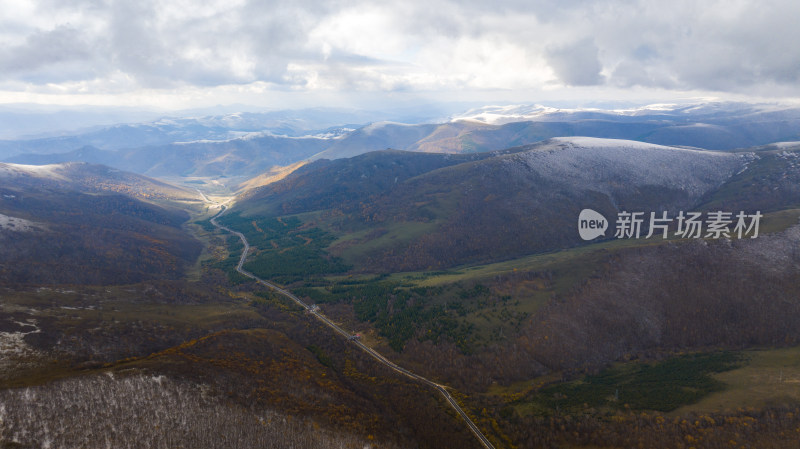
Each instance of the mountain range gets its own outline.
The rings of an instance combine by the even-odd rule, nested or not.
[[[271,115],[238,114],[190,119],[164,119],[155,122],[102,128],[88,133],[54,138],[8,141],[0,143],[0,153],[5,161],[24,164],[43,164],[77,161],[96,163],[151,176],[174,177],[236,178],[232,186],[277,166],[284,166],[307,160],[343,158],[386,149],[440,153],[470,153],[492,151],[533,143],[554,137],[579,136],[633,140],[669,146],[686,146],[714,150],[728,150],[800,139],[800,109],[770,105],[748,105],[736,103],[682,105],[661,105],[629,110],[564,110],[534,106],[486,107],[455,115],[437,123],[374,122],[367,124],[353,124],[369,116],[355,113],[340,115],[318,111],[314,119],[287,118],[273,119]]]
[[[668,425],[680,444],[698,434],[720,448],[745,435],[751,447],[780,433],[793,436],[800,421],[793,381],[800,373],[796,362],[800,333],[800,109],[771,105],[705,103],[614,109],[557,109],[534,105],[487,106],[452,115],[319,110],[227,114],[97,127],[80,132],[2,142],[0,170],[0,387],[0,403],[15,404],[0,441],[28,432],[27,442],[55,435],[58,441],[73,439],[73,413],[90,423],[78,432],[86,442],[109,432],[124,440],[160,431],[162,413],[178,402],[189,404],[168,430],[190,429],[211,447],[234,434],[254,441],[291,421],[307,441],[350,441],[346,447],[478,447],[479,442],[439,394],[446,390],[496,447],[632,447],[628,434],[642,431],[641,447],[674,447],[660,441]],[[667,237],[644,238],[651,214],[724,212],[762,217],[759,235],[683,238],[674,219],[667,225]],[[578,217],[588,208],[608,220],[606,232],[591,241],[581,238]],[[641,238],[614,236],[622,212],[643,212]],[[94,414],[73,404],[106,404],[119,394],[130,414]],[[424,384],[402,374],[404,369],[432,380]],[[318,322],[333,322],[346,339]],[[286,290],[309,308],[285,300]],[[385,357],[401,370],[374,362]],[[265,280],[255,282],[239,269]]]

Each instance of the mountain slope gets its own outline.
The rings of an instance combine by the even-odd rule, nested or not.
[[[352,158],[338,159],[334,161],[323,159],[304,166],[280,181],[245,192],[240,197],[241,209],[249,210],[256,209],[263,213],[278,215],[299,213],[322,209],[335,205],[356,204],[365,203],[384,193],[393,189],[396,185],[416,176],[439,168],[487,158],[491,154],[459,155],[440,155],[390,150],[363,154]]]
[[[283,180],[249,193],[233,208],[246,215],[282,215],[324,211],[313,222],[339,236],[328,250],[358,267],[372,271],[397,271],[442,268],[468,263],[481,263],[582,244],[574,226],[580,209],[591,208],[613,218],[619,210],[637,211],[686,210],[697,205],[754,159],[754,155],[713,152],[661,146],[638,142],[590,138],[558,138],[534,145],[514,148],[501,152],[459,156],[397,152],[377,152],[350,159],[310,164]],[[403,171],[413,163],[415,169]]]
[[[618,211],[676,211],[690,208],[709,192],[745,166],[747,159],[743,156],[660,147],[638,143],[589,139],[554,139],[548,142],[475,163],[461,165],[429,173],[409,181],[376,202],[371,217],[388,217],[384,222],[426,222],[434,225],[422,235],[399,246],[386,242],[367,253],[374,264],[395,270],[433,269],[512,258],[532,253],[554,250],[581,244],[574,225],[581,209],[590,208],[601,212],[612,221]]]
[[[200,202],[200,198],[197,192],[133,173],[123,171],[105,166],[78,162],[42,165],[27,165],[0,163],[0,181],[21,187],[54,188],[93,193],[114,192],[120,193],[143,200],[167,202],[173,201],[188,202]]]
[[[177,201],[198,201],[196,193],[132,174],[100,166],[76,163],[34,166],[0,164],[0,214],[5,225],[0,230],[0,280],[7,284],[99,284],[136,282],[147,279],[177,278],[181,276],[185,267],[194,262],[200,251],[200,244],[181,228],[189,215],[173,207],[166,208],[153,203],[173,204]]]

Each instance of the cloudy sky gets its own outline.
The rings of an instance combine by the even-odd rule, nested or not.
[[[800,4],[797,0],[518,0],[491,2],[485,0],[325,1],[294,0],[290,1],[233,0],[199,2],[186,0],[0,0],[0,103],[22,103],[145,105],[178,108],[233,103],[278,106],[419,100],[541,101],[554,100],[668,100],[702,95],[734,100],[750,98],[781,100],[800,98]]]

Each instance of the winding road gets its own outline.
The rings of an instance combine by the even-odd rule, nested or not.
[[[228,209],[223,205],[221,211],[209,220],[214,226],[239,237],[244,245],[243,252],[236,269],[239,273],[250,278],[295,302],[309,313],[313,315],[324,324],[353,343],[380,363],[403,375],[432,387],[442,394],[448,403],[461,417],[466,423],[474,435],[486,449],[494,449],[492,443],[484,436],[480,430],[449,393],[446,386],[439,384],[399,366],[368,346],[356,339],[354,335],[346,331],[326,317],[316,309],[312,307],[290,292],[273,283],[260,278],[242,268],[250,249],[250,246],[244,234],[219,224],[216,220]],[[202,196],[207,200],[201,191]]]

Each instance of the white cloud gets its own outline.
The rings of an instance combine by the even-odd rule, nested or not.
[[[101,0],[42,0],[22,3],[0,0],[0,65],[0,102],[35,94],[118,95],[140,96],[147,92],[232,92],[236,91],[337,92],[476,92],[490,90],[529,92],[577,92],[573,86],[595,86],[594,92],[636,87],[664,92],[709,91],[733,95],[757,92],[761,96],[800,96],[800,29],[794,22],[800,15],[800,4],[794,0],[715,0],[700,2],[691,0],[501,1],[410,0],[405,2],[250,0],[221,0],[198,3],[187,0],[121,2]]]
[[[556,47],[550,47],[546,49],[546,58],[548,63],[553,69],[561,81],[567,85],[578,86],[598,85],[604,82],[604,78],[601,74],[602,65],[599,59],[599,50],[592,39],[584,39],[579,41]]]
[[[93,58],[93,52],[90,44],[86,42],[80,32],[74,28],[62,25],[52,30],[44,32],[38,31],[28,35],[25,41],[19,45],[9,46],[0,50],[0,71],[25,77],[43,77],[45,82],[58,81],[66,77],[63,71],[53,72],[46,70],[50,68],[63,69],[65,65],[73,63],[85,63]],[[79,77],[86,76],[85,74],[74,74]],[[86,70],[89,74],[92,70]]]

